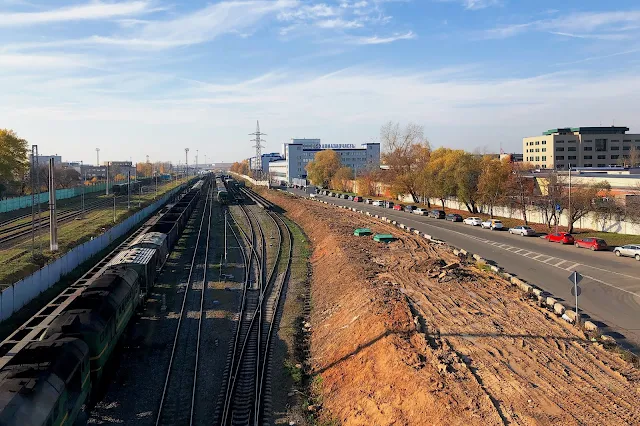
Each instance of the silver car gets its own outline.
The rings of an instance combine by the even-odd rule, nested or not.
[[[418,215],[423,215],[423,216],[428,214],[428,210],[423,208],[417,208],[413,210],[412,213]]]
[[[536,231],[532,228],[528,226],[524,225],[520,225],[509,229],[509,233],[511,234],[523,236],[534,236],[536,235]]]
[[[620,256],[633,257],[640,262],[640,245],[630,244],[622,246],[615,247],[614,252],[616,256]]]

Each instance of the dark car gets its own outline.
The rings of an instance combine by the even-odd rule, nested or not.
[[[404,211],[407,212],[412,213],[416,208],[416,206],[411,205],[407,205],[406,207],[405,205]]]
[[[384,203],[384,207],[389,208],[393,208],[395,204],[393,203],[395,202],[387,201]]]
[[[452,213],[446,215],[445,219],[449,221],[456,222],[462,222],[463,220],[462,216],[458,214]]]
[[[429,214],[429,218],[430,217],[438,219],[444,219],[446,216],[445,211],[441,210],[431,210]]]

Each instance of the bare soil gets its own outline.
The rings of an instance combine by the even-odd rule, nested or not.
[[[311,292],[312,305],[311,372],[321,386],[320,423],[352,425],[625,425],[640,424],[640,372],[617,355],[590,341],[578,330],[529,302],[506,281],[469,264],[454,265],[458,260],[446,245],[437,245],[366,216],[270,191],[263,194],[284,208],[288,216],[302,227],[311,240],[313,250]],[[387,245],[376,243],[369,237],[354,237],[353,230],[360,227],[369,227],[376,233],[391,233],[399,239]]]

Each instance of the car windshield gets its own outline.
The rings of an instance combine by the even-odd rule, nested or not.
[[[606,244],[606,241],[601,239],[596,239],[596,242],[599,244]]]

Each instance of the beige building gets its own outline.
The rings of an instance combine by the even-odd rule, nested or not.
[[[523,152],[524,162],[528,162],[541,169],[555,169],[566,170],[570,168],[585,167],[608,167],[626,164],[635,150],[640,151],[640,134],[628,134],[629,127],[593,127],[561,128],[548,130],[540,136],[527,137],[523,138]]]

